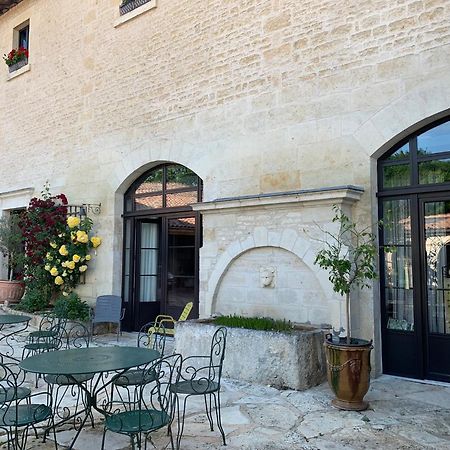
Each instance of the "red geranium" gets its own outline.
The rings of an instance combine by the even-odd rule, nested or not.
[[[18,49],[12,49],[8,54],[8,55],[5,54],[3,58],[5,62],[8,66],[10,66],[18,62],[28,58],[29,53],[27,49],[23,47],[19,47]]]

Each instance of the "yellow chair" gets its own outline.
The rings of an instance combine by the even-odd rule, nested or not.
[[[155,326],[148,329],[148,334],[150,335],[156,332],[157,334],[157,330],[162,324],[165,334],[169,336],[174,336],[175,332],[174,325],[175,327],[175,323],[187,320],[188,317],[193,307],[193,302],[188,302],[185,306],[177,322],[172,316],[168,315],[158,315],[155,320]],[[168,328],[166,324],[172,324],[173,328]]]

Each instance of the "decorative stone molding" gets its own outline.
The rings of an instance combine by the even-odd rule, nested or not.
[[[306,204],[310,206],[328,204],[352,204],[359,201],[364,191],[364,188],[351,185],[342,186],[326,187],[318,189],[312,189],[274,193],[225,198],[221,198],[208,202],[199,203],[192,205],[194,210],[207,214],[217,212],[219,213],[226,209],[235,209],[260,207],[271,207],[273,208],[291,206],[289,207],[302,206]]]
[[[4,192],[0,192],[0,210],[11,209],[25,207],[28,205],[29,201],[34,193],[36,189],[29,187],[31,188],[26,188],[9,191]]]

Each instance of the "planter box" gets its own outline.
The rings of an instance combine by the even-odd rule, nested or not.
[[[120,15],[123,15],[149,2],[151,0],[133,0],[124,5],[119,7],[120,13]]]
[[[24,293],[25,289],[25,284],[21,281],[12,281],[0,280],[0,303],[7,304],[5,305],[11,304],[18,303],[22,297]]]
[[[28,59],[24,59],[10,66],[9,67],[9,72],[11,73],[23,67],[28,64]]]
[[[326,376],[326,362],[323,349],[324,331],[315,327],[304,325],[299,325],[290,333],[253,330],[226,327],[228,332],[223,370],[223,376],[249,382],[273,386],[280,389],[288,388],[298,390],[304,390],[322,383]],[[177,323],[175,335],[175,352],[180,353],[185,357],[193,355],[209,355],[211,339],[218,326],[207,320],[192,320]]]

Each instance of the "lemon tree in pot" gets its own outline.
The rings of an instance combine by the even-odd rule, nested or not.
[[[24,250],[23,237],[19,225],[20,219],[17,214],[9,214],[11,215],[0,218],[0,251],[4,256],[7,269],[7,280],[0,280],[0,303],[8,302],[9,303],[15,303],[20,300],[24,292],[25,287],[23,281],[18,280],[18,271],[23,263],[24,255]]]
[[[365,287],[371,288],[370,281],[376,278],[375,261],[376,252],[375,237],[367,228],[362,229],[335,205],[334,208],[335,215],[332,221],[338,225],[338,232],[333,232],[322,230],[325,234],[324,247],[316,254],[315,264],[328,271],[330,280],[334,291],[345,297],[346,337],[327,335],[324,345],[327,359],[327,375],[329,384],[336,397],[332,402],[333,406],[342,409],[359,411],[368,408],[368,403],[363,399],[369,388],[370,378],[370,352],[373,347],[371,341],[356,338],[352,336],[351,327],[350,295]]]

